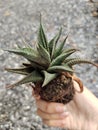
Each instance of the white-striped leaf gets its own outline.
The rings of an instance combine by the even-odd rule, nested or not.
[[[17,86],[27,83],[33,82],[34,84],[34,82],[43,81],[42,75],[36,71],[33,71],[33,72],[29,74],[25,77],[19,81],[13,84],[8,86],[7,88],[11,88]]]
[[[61,63],[69,56],[77,50],[70,50],[70,51],[66,53],[65,51],[65,53],[61,53],[61,55],[60,55],[53,60],[50,65],[51,66],[63,64]]]
[[[32,67],[20,67],[22,68],[17,68],[13,69],[9,68],[5,68],[5,70],[8,70],[6,71],[19,74],[26,75],[27,75],[33,71],[34,71],[34,68]]]
[[[67,65],[62,65],[58,66],[52,66],[48,68],[48,71],[51,72],[58,72],[56,73],[60,72],[64,72],[62,71],[69,72],[73,72],[73,69]]]

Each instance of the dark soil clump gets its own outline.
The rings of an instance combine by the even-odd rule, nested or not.
[[[74,96],[75,92],[74,86],[73,83],[72,78],[67,77],[69,78],[67,78],[65,75],[61,75],[59,76],[52,81],[47,85],[44,87],[41,86],[41,83],[36,84],[36,88],[35,86],[34,89],[35,94],[40,95],[41,99],[45,100],[46,101],[52,102],[56,102],[65,104],[72,100]]]

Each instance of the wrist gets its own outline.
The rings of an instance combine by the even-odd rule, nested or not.
[[[94,110],[97,114],[98,112],[98,99],[88,88],[84,87],[83,88],[83,92],[79,92],[79,88],[80,89],[78,84],[74,81],[74,86],[76,90],[75,98],[74,96],[75,101],[80,102],[80,105],[82,103],[79,101],[82,101],[83,104],[83,101],[85,101],[85,104],[84,105],[82,104],[83,106],[84,108],[87,103],[89,105],[85,107],[91,109],[92,109],[92,112]],[[89,108],[89,107],[90,107],[91,108]]]
[[[74,97],[74,100],[77,105],[78,103],[78,107],[81,112],[82,110],[84,121],[84,123],[87,122],[87,126],[89,126],[93,124],[94,127],[95,125],[96,129],[94,130],[98,130],[98,98],[85,87],[84,86],[83,92],[79,93],[79,92],[77,92],[78,90],[79,91],[79,85],[75,82],[74,81],[74,86],[76,90],[77,90],[76,93]]]

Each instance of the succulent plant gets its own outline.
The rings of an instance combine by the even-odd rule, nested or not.
[[[60,28],[60,29],[57,35],[56,35],[49,41],[48,41],[45,33],[43,28],[41,20],[40,21],[40,25],[38,35],[38,40],[36,46],[36,48],[32,48],[34,47],[27,44],[25,47],[18,47],[15,49],[8,49],[7,51],[15,54],[18,55],[22,56],[27,59],[28,62],[21,65],[24,67],[17,68],[11,69],[13,68],[6,68],[7,71],[20,74],[25,75],[25,77],[19,81],[13,84],[8,86],[10,88],[21,85],[27,83],[32,83],[33,91],[34,89],[34,94],[40,95],[41,99],[48,101],[55,102],[61,102],[65,104],[72,100],[75,93],[74,85],[73,84],[73,80],[74,80],[79,84],[81,92],[82,90],[83,92],[83,87],[82,83],[78,77],[74,76],[75,71],[73,68],[74,65],[82,63],[88,63],[98,67],[98,64],[95,63],[91,61],[75,57],[75,58],[70,57],[70,55],[71,55],[77,51],[79,50],[75,48],[72,48],[66,49],[65,44],[68,36],[66,36],[62,42],[57,45],[58,42],[60,38],[62,32],[62,28]]]

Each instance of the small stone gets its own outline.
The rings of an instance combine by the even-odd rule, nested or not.
[[[0,56],[4,54],[4,52],[1,48],[0,51]]]
[[[98,85],[96,85],[96,88],[98,88]]]
[[[26,117],[24,117],[22,118],[23,122],[27,122],[28,118]]]
[[[0,101],[0,107],[3,105]]]
[[[11,14],[9,10],[7,10],[4,12],[4,16],[10,16]]]
[[[24,111],[29,111],[30,110],[30,106],[24,106],[23,110],[24,108]]]
[[[92,14],[94,17],[98,17],[98,11],[93,11]]]

